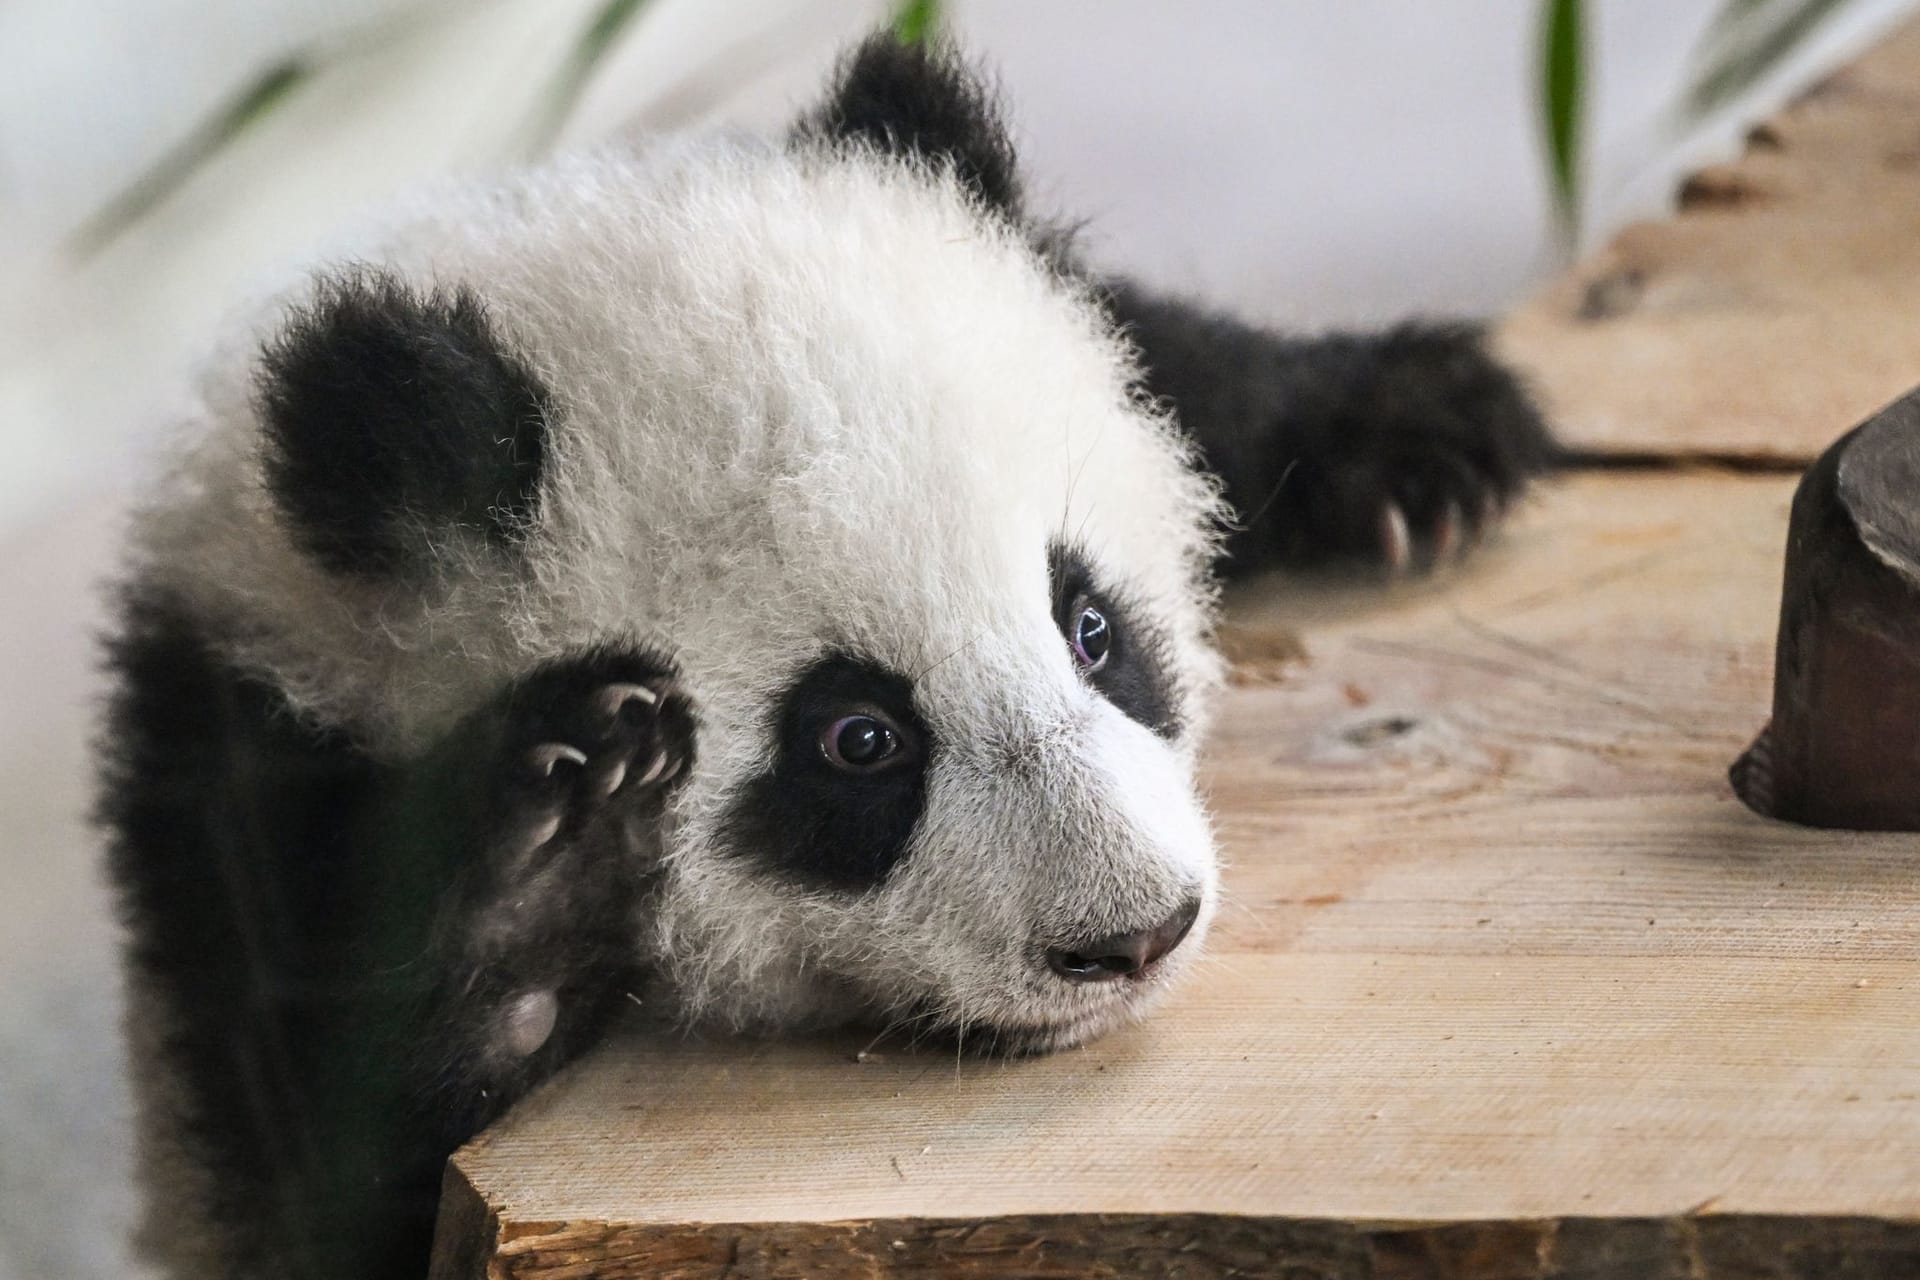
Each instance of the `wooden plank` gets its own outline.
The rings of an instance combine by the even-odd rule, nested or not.
[[[1499,338],[1504,352],[1530,374],[1569,443],[1601,454],[1690,455],[1806,463],[1845,430],[1920,381],[1920,41],[1917,21],[1756,129],[1742,158],[1697,174],[1681,186],[1676,217],[1630,228],[1509,317]]]
[[[1225,642],[1237,661],[1205,771],[1228,855],[1230,903],[1196,977],[1147,1023],[1076,1052],[1025,1062],[958,1060],[843,1039],[774,1045],[632,1035],[593,1055],[454,1158],[440,1276],[1232,1275],[1375,1276],[1817,1276],[1920,1273],[1920,924],[1916,838],[1815,832],[1761,821],[1733,800],[1723,771],[1764,717],[1790,479],[1711,472],[1583,474],[1546,493],[1472,571],[1395,591],[1258,589],[1235,601]]]

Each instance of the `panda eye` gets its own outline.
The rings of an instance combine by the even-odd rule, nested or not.
[[[1097,671],[1105,664],[1111,647],[1112,633],[1109,621],[1100,609],[1083,601],[1074,616],[1069,639],[1076,661],[1089,672]]]
[[[906,744],[903,734],[885,717],[873,711],[859,711],[836,718],[822,731],[819,741],[821,752],[833,767],[848,773],[868,773],[906,759]]]

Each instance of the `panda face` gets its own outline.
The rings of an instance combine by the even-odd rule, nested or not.
[[[762,1030],[861,1019],[1017,1052],[1075,1044],[1138,1012],[1184,967],[1209,923],[1216,895],[1213,845],[1193,782],[1193,744],[1217,670],[1208,637],[1219,499],[1169,420],[1134,397],[1132,357],[1099,306],[948,165],[831,140],[787,148],[728,142],[578,157],[501,186],[440,192],[353,251],[354,271],[297,289],[268,313],[265,360],[217,369],[204,390],[212,432],[144,533],[154,573],[216,620],[231,659],[271,681],[298,710],[400,760],[443,738],[465,713],[532,668],[611,640],[669,655],[698,714],[697,758],[669,801],[652,895],[633,930],[667,1004],[691,1019]]]
[[[672,830],[647,934],[667,995],[695,1017],[757,1028],[876,1018],[1009,1050],[1054,1048],[1094,1034],[1144,1007],[1193,953],[1215,900],[1213,844],[1193,789],[1191,747],[1212,678],[1204,572],[1213,500],[1166,424],[1130,399],[1128,361],[1098,313],[1023,243],[926,175],[848,155],[819,170],[760,174],[782,188],[740,207],[780,207],[786,271],[769,274],[757,249],[726,254],[742,275],[650,335],[655,361],[700,372],[698,383],[637,378],[616,410],[558,393],[554,471],[530,550],[541,577],[577,592],[620,564],[611,596],[648,582],[649,639],[673,657],[701,719],[698,759],[671,809]],[[698,483],[674,485],[663,441],[699,440]],[[657,557],[645,549],[688,528],[700,535]],[[664,353],[683,332],[707,345],[670,361]],[[717,347],[759,353],[716,374]],[[820,210],[809,237],[795,225],[809,207]],[[722,235],[718,218],[701,217],[703,239]],[[859,237],[842,226],[870,216]]]
[[[677,974],[674,991],[706,1011],[752,1026],[874,1018],[1004,1051],[1037,1051],[1074,1043],[1141,1009],[1192,952],[1180,944],[1205,926],[1215,895],[1213,851],[1180,738],[1181,681],[1148,613],[1096,583],[1086,554],[1053,546],[1017,630],[967,635],[911,620],[895,639],[912,666],[820,636],[820,654],[791,672],[764,723],[733,726],[766,764],[734,774],[696,770],[683,803],[694,814],[709,804],[718,818],[679,831],[658,918],[660,959]]]

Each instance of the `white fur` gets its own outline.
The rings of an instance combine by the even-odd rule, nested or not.
[[[1035,962],[1038,939],[1154,924],[1192,891],[1214,900],[1212,843],[1192,785],[1192,740],[1218,669],[1208,641],[1216,496],[1168,421],[1129,397],[1130,356],[1099,310],[1002,223],[986,217],[939,175],[863,152],[712,142],[579,157],[503,185],[436,192],[352,252],[423,285],[470,284],[486,302],[501,334],[556,395],[538,519],[518,560],[476,541],[441,540],[429,586],[360,583],[319,569],[299,553],[272,511],[260,475],[249,353],[304,293],[296,288],[238,338],[204,383],[204,435],[145,522],[146,572],[186,594],[236,660],[277,684],[301,710],[391,759],[415,753],[518,672],[602,638],[635,638],[673,656],[700,718],[697,764],[670,809],[664,896],[640,930],[686,1013],[756,1027],[935,1008],[943,1021],[1029,1030],[1034,1048],[1075,1041],[1135,1009],[1148,983],[1071,988]],[[881,888],[862,896],[806,891],[714,848],[732,790],[771,761],[770,705],[795,672],[830,648],[864,653],[909,675],[939,747],[912,853]],[[1176,743],[1158,738],[1107,703],[1078,675],[1049,613],[1048,540],[1070,540],[1166,634],[1187,729]]]

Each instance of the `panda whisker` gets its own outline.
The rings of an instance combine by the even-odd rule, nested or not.
[[[873,1038],[855,1054],[856,1061],[861,1061],[890,1035],[906,1023],[902,1020],[896,1019],[885,1024]]]
[[[907,1008],[888,1017],[872,1040],[859,1053],[867,1054],[889,1037],[901,1032],[908,1032],[905,1048],[909,1053],[920,1044],[930,1032],[938,1027],[942,1015],[940,1009],[916,1006]]]
[[[907,1048],[911,1051],[916,1050],[938,1031],[943,1024],[943,1015],[934,1010],[928,1010],[914,1016],[918,1024],[909,1038]]]
[[[1222,896],[1219,908],[1223,912],[1232,911],[1249,922],[1260,924],[1265,922],[1266,917],[1249,904],[1237,898]]]
[[[1075,533],[1073,541],[1077,544],[1081,541],[1087,524],[1097,508],[1097,504],[1090,503],[1088,509]]]
[[[1066,520],[1070,516],[1073,497],[1080,478],[1091,459],[1097,453],[1110,421],[1103,423],[1094,440],[1071,473],[1064,501],[1060,530],[1064,535]]]
[[[1281,494],[1291,476],[1298,468],[1301,460],[1296,456],[1286,464],[1277,480],[1259,506],[1243,519],[1237,522],[1228,521],[1229,527],[1241,531],[1251,528],[1263,518]]]
[[[920,681],[929,673],[979,642],[985,636],[986,632],[980,632],[940,658],[914,674],[912,680],[916,684]]]
[[[1209,972],[1222,971],[1239,977],[1243,972],[1234,962],[1232,957],[1215,951],[1202,951],[1192,963],[1194,970]]]

